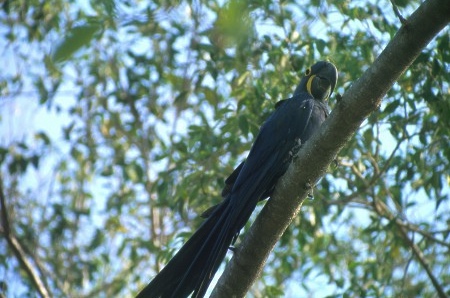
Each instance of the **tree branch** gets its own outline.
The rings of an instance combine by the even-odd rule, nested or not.
[[[273,196],[267,203],[235,252],[213,292],[211,297],[244,297],[254,281],[258,278],[271,251],[294,217],[298,214],[300,207],[308,192],[305,186],[309,183],[318,181],[325,173],[329,165],[340,150],[356,131],[364,120],[379,107],[382,99],[398,78],[413,62],[423,49],[450,21],[450,0],[428,0],[421,4],[397,33],[371,67],[349,88],[318,132],[302,147],[294,164],[280,180]]]
[[[50,297],[49,293],[43,282],[36,271],[33,266],[28,260],[25,252],[17,238],[11,233],[11,228],[8,216],[5,197],[3,189],[2,180],[0,176],[0,200],[1,216],[2,232],[10,248],[29,277],[40,295],[40,296],[45,298]]]

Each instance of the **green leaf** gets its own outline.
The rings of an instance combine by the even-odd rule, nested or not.
[[[31,164],[33,165],[35,169],[38,169],[39,165],[40,157],[39,155],[33,155],[30,159]]]
[[[239,118],[239,127],[242,132],[243,135],[247,136],[249,132],[249,124],[247,119],[245,115],[241,115]]]
[[[9,151],[7,148],[1,147],[0,148],[0,164],[2,164],[5,159],[5,158]]]
[[[400,102],[396,100],[392,102],[387,105],[383,111],[384,116],[385,115],[389,115],[395,111],[396,109],[400,104]]]
[[[20,174],[25,172],[26,169],[29,161],[22,155],[16,155],[11,163],[9,164],[8,168],[9,172],[13,174],[18,173]]]
[[[94,37],[102,28],[101,24],[92,23],[82,25],[72,28],[66,37],[57,47],[52,57],[55,62],[63,62],[67,60],[83,47],[88,45]]]
[[[35,133],[35,137],[37,140],[41,140],[43,141],[45,145],[49,145],[51,143],[50,139],[47,134],[41,131],[42,132],[40,132],[36,134]]]

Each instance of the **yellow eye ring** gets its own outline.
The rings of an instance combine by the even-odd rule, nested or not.
[[[305,71],[305,75],[308,76],[311,74],[311,68],[309,68]]]

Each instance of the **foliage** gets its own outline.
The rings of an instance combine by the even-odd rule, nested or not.
[[[1,177],[11,235],[6,234],[3,213],[0,232],[0,293],[8,297],[35,296],[37,290],[19,257],[11,252],[7,237],[16,237],[24,251],[21,257],[27,259],[52,296],[132,296],[160,269],[201,222],[198,214],[219,201],[224,179],[244,157],[261,124],[279,100],[290,96],[305,68],[320,59],[331,59],[340,69],[339,92],[343,92],[373,61],[401,25],[389,2],[333,1],[232,1],[226,4],[221,1],[61,1],[4,1],[0,11],[2,53],[7,67],[0,76],[2,136],[0,140]],[[450,45],[448,30],[433,41],[391,90],[378,111],[371,115],[337,158],[339,166],[332,167],[272,254],[263,275],[250,292],[255,297],[293,296],[402,297],[434,297],[435,291],[425,267],[441,282],[449,280],[450,216],[449,184],[450,136]],[[400,11],[405,17],[419,5],[418,1],[398,1]]]

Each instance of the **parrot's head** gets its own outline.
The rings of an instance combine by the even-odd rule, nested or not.
[[[318,100],[327,100],[331,95],[337,83],[338,75],[337,69],[334,64],[326,61],[319,61],[312,66],[306,70],[305,74],[300,83],[295,90],[294,95],[298,93],[304,92],[308,93]]]

